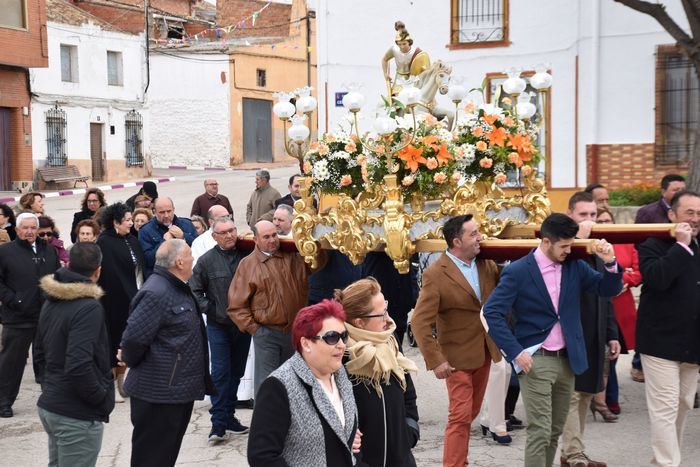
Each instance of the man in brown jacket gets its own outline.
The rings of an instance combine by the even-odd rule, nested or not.
[[[281,197],[278,191],[270,185],[270,173],[266,170],[259,170],[255,176],[255,183],[256,187],[251,196],[247,205],[246,217],[246,221],[252,229],[259,220],[265,220],[272,221],[275,206],[274,202]]]
[[[451,218],[444,225],[443,232],[447,245],[447,251],[423,273],[421,291],[412,317],[411,326],[428,368],[433,371],[438,379],[445,379],[449,398],[449,412],[445,435],[442,465],[463,467],[467,461],[471,424],[479,413],[486,388],[491,361],[500,362],[501,353],[486,332],[480,319],[481,307],[495,287],[498,279],[498,269],[493,261],[476,259],[480,249],[481,236],[471,214]],[[433,327],[437,333],[437,339],[433,335]]]
[[[268,221],[259,221],[253,228],[256,246],[252,253],[241,260],[228,292],[228,315],[240,330],[254,336],[253,342],[255,355],[254,372],[254,387],[255,393],[268,375],[294,354],[290,332],[293,321],[298,311],[308,303],[308,270],[302,257],[297,252],[285,252],[280,250],[280,243],[275,225]]]

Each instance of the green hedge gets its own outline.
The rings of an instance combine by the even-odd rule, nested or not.
[[[610,205],[615,206],[642,206],[658,200],[661,195],[660,187],[649,184],[639,183],[630,187],[626,187],[609,192],[610,200]]]

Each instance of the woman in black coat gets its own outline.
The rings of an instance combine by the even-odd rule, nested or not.
[[[103,209],[101,220],[104,230],[97,240],[103,255],[101,274],[98,283],[105,292],[101,302],[106,314],[107,326],[110,335],[111,347],[112,366],[115,370],[115,378],[118,391],[117,402],[122,402],[125,395],[123,390],[124,368],[117,365],[116,355],[128,317],[130,302],[143,283],[143,272],[144,258],[142,250],[137,238],[131,234],[131,228],[133,224],[131,210],[124,203],[118,202]]]
[[[74,216],[70,232],[71,242],[76,244],[77,236],[76,228],[79,222],[86,219],[90,219],[95,215],[98,210],[106,205],[104,194],[99,188],[92,187],[87,190],[81,202],[81,210],[75,213]]]
[[[394,333],[396,325],[388,315],[387,306],[379,284],[372,276],[352,283],[342,291],[337,290],[335,297],[342,304],[346,314],[346,326],[349,336],[344,364],[353,385],[353,390],[358,412],[358,427],[362,434],[362,442],[357,465],[376,467],[392,466],[401,467],[413,467],[417,465],[411,451],[420,438],[415,388],[408,372],[417,372],[417,366],[401,353]]]

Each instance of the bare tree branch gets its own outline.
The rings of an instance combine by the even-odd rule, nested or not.
[[[685,51],[692,61],[700,62],[700,50],[694,40],[669,16],[664,5],[641,0],[613,0],[637,11],[653,17],[677,42]]]
[[[691,31],[694,39],[696,40],[700,39],[700,0],[682,0],[682,2]]]

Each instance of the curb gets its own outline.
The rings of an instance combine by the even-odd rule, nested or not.
[[[103,191],[107,191],[124,188],[142,186],[146,181],[150,181],[156,184],[160,184],[174,181],[183,177],[167,177],[161,178],[147,179],[135,182],[131,182],[117,183],[109,185],[97,186],[96,187]],[[63,190],[55,192],[49,192],[44,194],[46,198],[51,198],[84,194],[87,189],[83,188],[79,189],[75,188],[70,190]],[[5,203],[18,202],[21,196],[22,195],[16,197],[0,198],[0,202]]]

